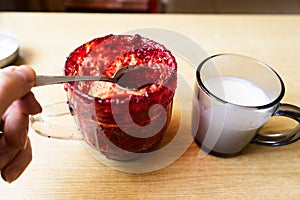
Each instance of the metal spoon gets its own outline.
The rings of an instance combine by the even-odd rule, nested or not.
[[[120,87],[121,88],[129,90],[134,90],[141,89],[149,85],[155,83],[152,81],[148,81],[143,83],[135,81],[134,80],[135,73],[141,73],[140,69],[141,70],[147,70],[147,73],[151,73],[155,70],[147,66],[137,66],[133,65],[131,66],[127,66],[120,69],[115,73],[113,77],[99,76],[53,76],[37,75],[36,78],[35,86],[40,86],[54,84],[70,82],[87,81],[105,81],[109,82],[114,83]]]

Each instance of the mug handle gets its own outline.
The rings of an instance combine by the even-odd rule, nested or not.
[[[296,106],[289,104],[279,104],[278,108],[277,109],[272,116],[272,117],[277,116],[282,116],[287,117],[293,119],[298,122],[297,126],[291,130],[282,133],[274,134],[266,134],[258,133],[254,139],[253,142],[254,143],[262,145],[273,146],[281,146],[290,144],[295,142],[299,140],[300,138],[300,108]]]
[[[64,102],[59,102],[43,106],[43,111],[39,114],[31,116],[30,119],[31,126],[34,131],[40,135],[50,138],[62,139],[71,140],[81,140],[82,138],[80,135],[73,117],[71,112],[66,101],[62,101]]]

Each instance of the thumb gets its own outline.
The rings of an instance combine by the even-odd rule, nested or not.
[[[5,111],[10,105],[12,102],[16,100],[21,98],[30,92],[31,88],[34,86],[35,78],[36,77],[35,72],[32,68],[25,66],[15,67],[17,66],[11,66],[13,67],[8,67],[0,70],[0,116],[2,116]]]

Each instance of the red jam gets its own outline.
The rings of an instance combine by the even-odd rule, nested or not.
[[[150,151],[161,141],[170,121],[172,110],[173,99],[177,83],[177,64],[173,55],[162,45],[152,40],[136,35],[107,35],[107,36],[95,39],[82,45],[72,52],[65,63],[64,75],[86,75],[97,76],[101,75],[112,77],[116,71],[123,67],[130,65],[143,66],[149,66],[152,70],[151,74],[145,72],[135,74],[132,80],[138,80],[153,79],[158,80],[136,91],[131,91],[120,88],[113,83],[97,81],[66,83],[65,88],[68,93],[68,98],[70,107],[80,127],[80,131],[85,140],[89,145],[105,154],[107,157],[115,159],[126,160],[126,155],[131,152],[137,153]],[[132,131],[136,131],[133,126],[144,127],[153,122],[158,122],[165,121],[163,127],[159,130],[152,130],[156,131],[148,137],[142,131],[132,134]],[[165,109],[157,109],[156,104],[160,105]],[[149,117],[149,109],[152,108],[152,113]],[[157,68],[159,66],[166,66]]]

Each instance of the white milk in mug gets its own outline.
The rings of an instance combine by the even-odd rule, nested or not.
[[[196,109],[199,109],[200,117],[196,140],[201,143],[202,148],[213,153],[219,154],[230,155],[238,153],[253,139],[259,128],[263,126],[270,116],[273,113],[264,109],[255,111],[247,109],[243,109],[236,106],[252,107],[266,105],[272,101],[262,89],[254,83],[245,79],[236,77],[217,77],[209,79],[204,82],[204,85],[214,98],[209,97],[204,91],[200,90],[199,97],[199,103]]]

